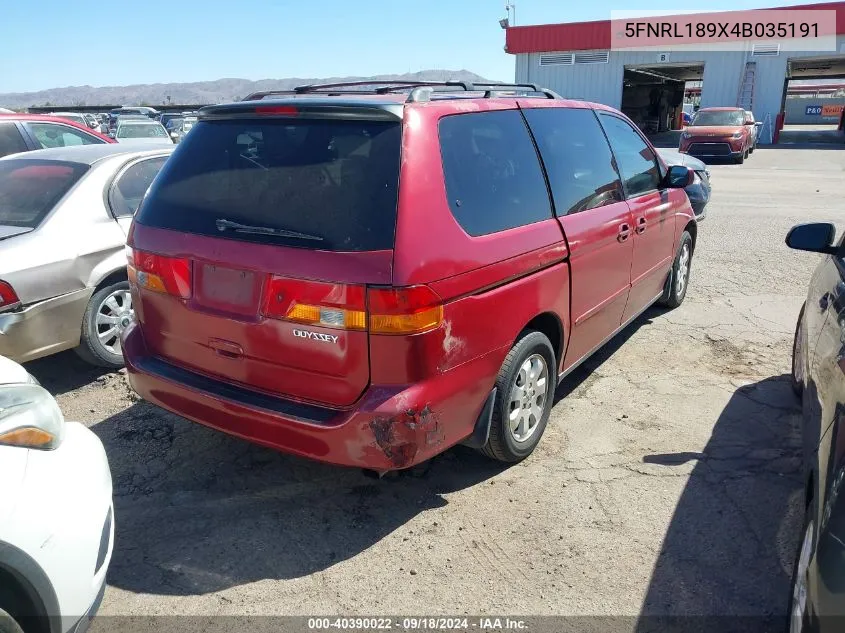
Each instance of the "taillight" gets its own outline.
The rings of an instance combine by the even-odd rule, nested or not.
[[[191,261],[186,258],[174,258],[132,249],[127,246],[126,251],[128,262],[128,275],[130,283],[151,291],[170,294],[185,299],[191,298]]]
[[[428,331],[442,323],[443,309],[441,298],[425,285],[402,288],[372,288],[366,289],[362,286],[338,284],[273,277],[269,283],[263,311],[264,316],[311,325],[350,330],[368,330],[376,334],[412,334]]]
[[[307,324],[343,329],[360,330],[366,329],[365,290],[363,286],[356,286],[273,277],[270,281],[263,312],[265,316]]]
[[[443,307],[441,298],[427,286],[420,285],[401,288],[368,288],[369,332],[381,334],[407,334],[418,333],[433,329],[441,323],[443,318]]]
[[[11,285],[7,282],[0,280],[0,311],[10,307],[20,302],[19,298]]]
[[[279,115],[289,115],[293,116],[298,114],[298,109],[293,106],[256,106],[255,110],[256,114]]]

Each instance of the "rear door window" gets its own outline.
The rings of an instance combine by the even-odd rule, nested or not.
[[[113,214],[117,217],[132,217],[135,213],[150,185],[166,161],[168,157],[158,157],[140,161],[127,168],[117,179],[110,190],[109,201]]]
[[[42,148],[66,147],[80,145],[101,144],[105,143],[105,141],[93,135],[71,127],[55,123],[39,123],[29,122],[25,124]]]
[[[256,119],[205,121],[197,123],[161,172],[135,218],[141,224],[186,232],[265,243],[338,251],[368,251],[394,248],[401,131],[400,122],[327,119]]]
[[[61,199],[89,168],[87,165],[57,161],[7,159],[0,162],[0,225],[36,228],[57,202]]]
[[[15,153],[27,151],[27,147],[15,123],[11,122],[0,122],[0,157]]]
[[[661,181],[661,173],[655,153],[632,126],[624,120],[614,115],[602,112],[598,115],[609,140],[622,176],[626,192],[628,197],[635,197],[658,189]]]
[[[552,217],[549,196],[537,153],[520,112],[515,110],[446,116],[439,122],[439,134],[447,197],[454,217],[469,235],[480,236],[534,223]]]
[[[523,110],[541,153],[553,195],[556,213],[560,216],[587,210],[624,200],[621,184],[609,145],[593,111],[588,109],[552,108],[533,108]]]

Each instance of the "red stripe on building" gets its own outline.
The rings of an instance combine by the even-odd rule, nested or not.
[[[597,21],[509,27],[506,31],[506,51],[511,54],[548,52],[555,51],[601,50],[611,48],[611,20],[600,20]],[[784,7],[760,9],[758,10],[795,10],[799,11],[814,10],[836,10],[836,34],[845,35],[845,2],[833,2],[831,3],[818,3]],[[687,14],[680,16],[668,15],[666,19],[680,18],[689,19],[695,16]],[[734,12],[721,12],[727,14]]]

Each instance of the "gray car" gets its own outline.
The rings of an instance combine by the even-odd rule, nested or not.
[[[86,361],[105,367],[120,367],[123,363],[119,334],[134,315],[127,280],[124,244],[131,220],[147,189],[175,146],[136,148],[111,144],[46,149],[0,158],[0,354],[21,363],[72,348]]]
[[[683,165],[695,171],[695,181],[685,188],[697,221],[703,220],[706,216],[706,206],[709,202],[711,193],[710,174],[706,164],[702,161],[690,155],[681,153],[673,149],[659,148],[658,152],[668,166]]]

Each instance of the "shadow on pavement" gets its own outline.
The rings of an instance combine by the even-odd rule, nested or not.
[[[71,350],[25,363],[24,367],[53,395],[60,395],[79,388],[92,382],[101,376],[114,372],[115,370],[92,366],[84,361]]]
[[[172,595],[200,595],[264,579],[287,579],[307,576],[360,553],[428,509],[446,506],[443,494],[479,484],[507,467],[460,446],[415,469],[380,480],[368,478],[362,472],[308,461],[250,444],[187,421],[142,401],[126,410],[92,427],[104,444],[109,455],[114,484],[116,543],[107,581],[112,585],[133,592]]]
[[[691,461],[695,464],[673,514],[643,602],[637,630],[641,633],[652,631],[732,630],[734,626],[745,631],[774,631],[785,623],[792,561],[803,514],[801,472],[800,406],[792,392],[789,376],[778,376],[737,388],[718,419],[703,452],[647,455],[642,461],[672,468]],[[750,616],[731,621],[722,616]]]

